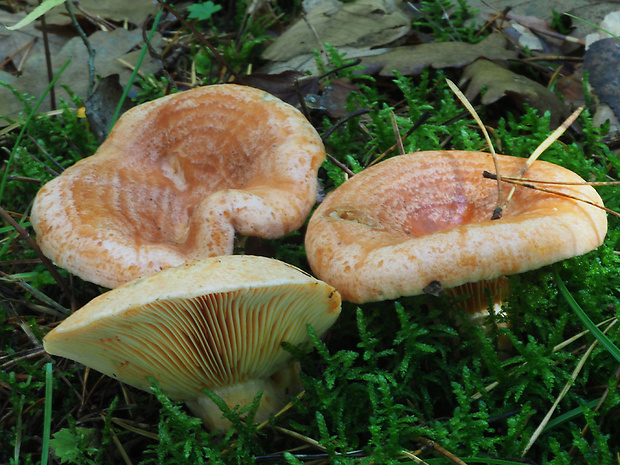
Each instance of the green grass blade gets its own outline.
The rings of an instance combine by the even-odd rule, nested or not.
[[[554,266],[554,278],[560,292],[571,308],[576,314],[585,326],[595,337],[602,346],[613,355],[616,360],[620,363],[620,350],[596,325],[587,315],[579,305],[568,290],[559,275],[557,266]]]
[[[586,20],[582,18],[569,13],[562,13],[565,15],[582,22],[600,31],[610,35],[612,37],[620,41],[620,37],[604,29],[598,25]]]
[[[146,43],[142,47],[142,48],[135,66],[125,87],[109,126],[108,131],[112,128],[118,119],[124,102],[133,84],[146,54],[148,47]],[[148,41],[151,41],[159,22],[163,9],[160,9],[155,18],[151,29],[148,36]]]
[[[563,414],[548,422],[548,423],[543,430],[544,433],[554,427],[573,419],[574,418],[583,415],[583,407],[579,406]],[[600,399],[593,399],[585,404],[587,407],[592,408],[596,406],[600,401]]]
[[[53,383],[52,372],[52,363],[48,362],[46,365],[46,378],[45,401],[44,420],[42,442],[41,465],[47,465],[48,461],[49,453],[52,411],[52,387]]]
[[[69,58],[55,75],[50,83],[46,87],[44,91],[35,104],[23,125],[9,156],[4,168],[4,173],[0,185],[0,206],[2,203],[3,195],[10,171],[10,167],[16,151],[27,129],[30,122],[35,115],[44,99],[58,80],[60,76],[68,66],[71,60]]]

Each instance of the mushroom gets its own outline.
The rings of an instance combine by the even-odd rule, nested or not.
[[[488,153],[459,151],[430,151],[397,156],[364,170],[330,193],[310,219],[305,241],[308,260],[315,275],[338,289],[344,299],[358,303],[422,294],[429,285],[445,289],[535,269],[571,257],[583,254],[599,246],[604,239],[607,227],[606,212],[595,206],[538,190],[518,188],[500,219],[490,220],[497,201],[497,182],[483,177],[483,171],[495,172],[492,156]],[[527,171],[528,178],[556,182],[584,182],[576,173],[550,163],[536,160]],[[571,195],[602,206],[602,199],[590,185],[563,185],[552,187],[555,191]],[[500,173],[505,176],[517,176],[527,160],[522,158],[498,155]]]
[[[148,391],[151,385],[148,377],[154,378],[169,397],[186,402],[191,411],[212,428],[223,429],[229,426],[219,409],[202,390],[211,389],[231,407],[248,405],[261,390],[263,392],[255,419],[262,422],[283,406],[288,395],[295,395],[302,384],[291,354],[281,346],[285,342],[308,348],[311,343],[307,329],[310,324],[320,338],[334,322],[340,313],[340,295],[330,286],[285,263],[265,257],[230,255],[205,259],[166,270],[128,283],[99,296],[73,314],[45,336],[42,344],[48,353],[74,360],[130,385]]]
[[[198,259],[232,253],[235,235],[277,238],[297,229],[303,224],[316,200],[317,171],[325,156],[324,147],[316,131],[298,110],[269,94],[257,89],[230,84],[209,86],[178,93],[135,107],[124,114],[95,154],[77,163],[41,189],[34,202],[31,218],[40,249],[58,265],[89,281],[111,288],[139,277]]]

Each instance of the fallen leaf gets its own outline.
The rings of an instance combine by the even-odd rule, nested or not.
[[[31,23],[18,30],[11,30],[0,26],[0,56],[3,60],[9,57],[13,56],[12,61],[16,69],[21,60],[26,56],[31,56],[44,50],[41,31],[37,27],[39,23]],[[53,33],[55,34],[48,34],[48,41],[50,48],[50,52],[53,56],[58,53],[70,38],[63,34]],[[0,11],[0,24],[9,26],[16,24],[25,17],[25,13],[12,13]]]
[[[504,11],[510,11],[510,14],[523,15],[537,18],[547,23],[551,23],[554,13],[570,13],[591,23],[599,24],[606,14],[618,9],[618,1],[603,1],[595,2],[591,0],[549,0],[545,1],[535,0],[467,0],[467,4],[471,11],[478,10],[477,26],[482,26],[491,15],[495,15]],[[581,21],[573,20],[574,31],[570,32],[572,36],[583,39],[589,33],[594,32],[592,27]]]
[[[379,55],[362,58],[361,64],[369,69],[380,69],[379,74],[383,76],[392,76],[394,71],[406,75],[415,75],[421,73],[426,67],[431,66],[435,68],[462,67],[482,57],[494,60],[505,60],[516,57],[518,53],[506,49],[506,40],[499,34],[491,34],[478,44],[471,44],[460,42],[440,42],[416,45],[397,47]]]
[[[551,114],[550,126],[555,127],[571,113],[566,105],[554,94],[544,86],[524,76],[512,72],[495,63],[488,60],[481,59],[466,67],[459,83],[461,87],[468,82],[468,86],[464,93],[471,102],[481,93],[482,89],[486,87],[486,92],[482,94],[481,102],[486,105],[493,103],[504,97],[508,96],[519,106],[526,104],[538,110],[541,114],[547,111]]]
[[[110,32],[98,31],[89,37],[90,42],[96,53],[95,58],[95,71],[97,75],[102,76],[113,74],[119,74],[122,86],[126,85],[132,70],[121,63],[119,58],[135,66],[138,52],[133,50],[143,44],[142,31],[138,29],[130,31],[120,28]],[[52,57],[53,69],[56,73],[69,58],[70,63],[60,78],[59,83],[66,84],[74,93],[83,98],[87,98],[88,82],[88,52],[80,37],[75,37],[66,43],[60,51]],[[16,76],[0,70],[0,80],[13,87],[20,93],[25,93],[37,97],[42,94],[48,82],[45,77],[45,55],[43,51],[28,57],[21,76]],[[1,85],[0,90],[0,116],[14,116],[22,110],[22,105],[9,89]],[[160,65],[147,54],[140,69],[145,73],[155,73],[160,69]],[[161,48],[161,36],[157,33],[153,38],[152,45],[157,49]],[[68,98],[67,93],[58,85],[56,93],[58,97]],[[44,102],[40,110],[45,111],[50,109],[49,96]]]
[[[321,94],[309,95],[306,96],[307,105],[313,109],[323,111],[333,117],[340,118],[344,117],[349,113],[346,108],[348,96],[353,92],[359,90],[359,87],[352,83],[347,79],[336,79],[323,89]]]
[[[376,0],[359,0],[354,3],[343,4],[327,2],[322,3],[308,13],[305,20],[301,19],[293,25],[286,31],[264,51],[262,57],[267,60],[276,61],[285,61],[300,55],[312,53],[314,49],[320,49],[325,42],[335,47],[349,46],[354,45],[358,47],[374,47],[389,43],[405,35],[411,29],[411,19],[398,7],[402,2],[398,1]]]
[[[478,20],[480,25],[484,24],[489,15],[498,14],[508,10],[512,14],[528,16],[537,18],[545,22],[550,23],[553,18],[553,12],[563,13],[587,5],[592,6],[592,0],[548,0],[546,1],[534,0],[467,0],[467,4],[471,11],[477,10],[480,16]]]
[[[291,70],[288,70],[281,73],[275,74],[256,73],[243,77],[243,84],[263,90],[294,106],[299,106],[299,95],[303,96],[310,93],[316,93],[318,90],[318,77],[312,76],[308,76],[303,73]]]

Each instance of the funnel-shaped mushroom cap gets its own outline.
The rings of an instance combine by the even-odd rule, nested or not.
[[[187,402],[208,424],[221,426],[216,419],[206,418],[205,410],[217,410],[210,406],[201,406],[200,398],[207,398],[200,390],[208,387],[234,406],[240,398],[252,400],[259,390],[264,390],[263,407],[256,416],[264,420],[280,401],[268,397],[285,390],[289,382],[269,377],[286,372],[292,356],[282,348],[282,342],[305,346],[310,344],[306,325],[311,325],[320,337],[334,322],[340,313],[340,296],[332,287],[283,262],[262,257],[236,255],[211,258],[169,269],[121,286],[98,297],[69,317],[43,339],[46,352],[74,360],[140,389],[149,390],[148,376],[156,379],[165,393],[173,398]]]
[[[232,253],[234,234],[275,238],[297,229],[303,224],[316,200],[317,171],[325,156],[324,147],[316,131],[299,111],[269,94],[257,89],[235,85],[215,85],[178,93],[139,106],[124,114],[96,154],[81,161],[44,186],[36,197],[32,211],[32,222],[41,250],[58,265],[87,280],[112,288],[139,277],[198,259]]]
[[[436,280],[445,288],[530,270],[591,251],[603,242],[607,228],[606,212],[594,206],[535,190],[519,187],[499,220],[490,220],[497,201],[497,181],[483,178],[483,171],[495,172],[492,155],[479,152],[451,151],[431,151],[398,156],[366,169],[330,193],[311,218],[306,235],[306,249],[309,263],[316,276],[337,288],[344,299],[359,303],[419,294]],[[575,173],[554,164],[537,161],[525,172],[528,178],[547,181],[584,182]],[[601,198],[590,185],[555,186],[551,189],[602,205]],[[517,176],[526,162],[522,157],[498,156],[501,176]],[[504,196],[511,189],[505,185]]]

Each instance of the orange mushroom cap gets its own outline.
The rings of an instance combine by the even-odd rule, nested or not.
[[[269,94],[253,88],[234,85],[215,85],[178,93],[138,106],[124,114],[95,155],[80,161],[43,187],[34,201],[31,218],[41,250],[58,265],[87,280],[112,288],[136,278],[197,259],[233,253],[234,234],[275,238],[297,229],[303,224],[316,200],[317,171],[325,156],[324,147],[316,131],[299,111]]]
[[[211,258],[173,268],[133,281],[101,295],[70,316],[44,337],[43,346],[48,353],[72,359],[137,388],[148,391],[151,384],[146,377],[153,377],[168,396],[187,403],[191,410],[211,427],[221,429],[229,426],[214,403],[202,391],[205,387],[213,390],[231,407],[249,404],[261,389],[264,393],[255,419],[262,421],[283,406],[287,395],[294,395],[301,385],[291,354],[282,348],[283,341],[304,347],[311,345],[306,325],[311,325],[319,337],[329,329],[340,313],[340,296],[332,287],[285,263],[264,257],[231,255]]]
[[[519,187],[499,220],[490,220],[497,201],[497,181],[483,178],[483,171],[495,172],[492,156],[488,153],[459,151],[428,151],[394,157],[359,173],[329,194],[310,219],[305,240],[309,264],[316,276],[337,288],[344,299],[358,303],[382,300],[423,293],[426,286],[437,281],[445,288],[522,272],[585,253],[597,247],[603,242],[607,228],[606,212],[591,205],[535,190]],[[584,182],[576,173],[551,163],[537,161],[525,172],[528,178],[550,181]],[[602,199],[591,186],[583,185],[552,186],[554,190],[602,205]],[[527,160],[522,158],[498,155],[500,175],[517,176]],[[511,189],[504,188],[504,196]]]

